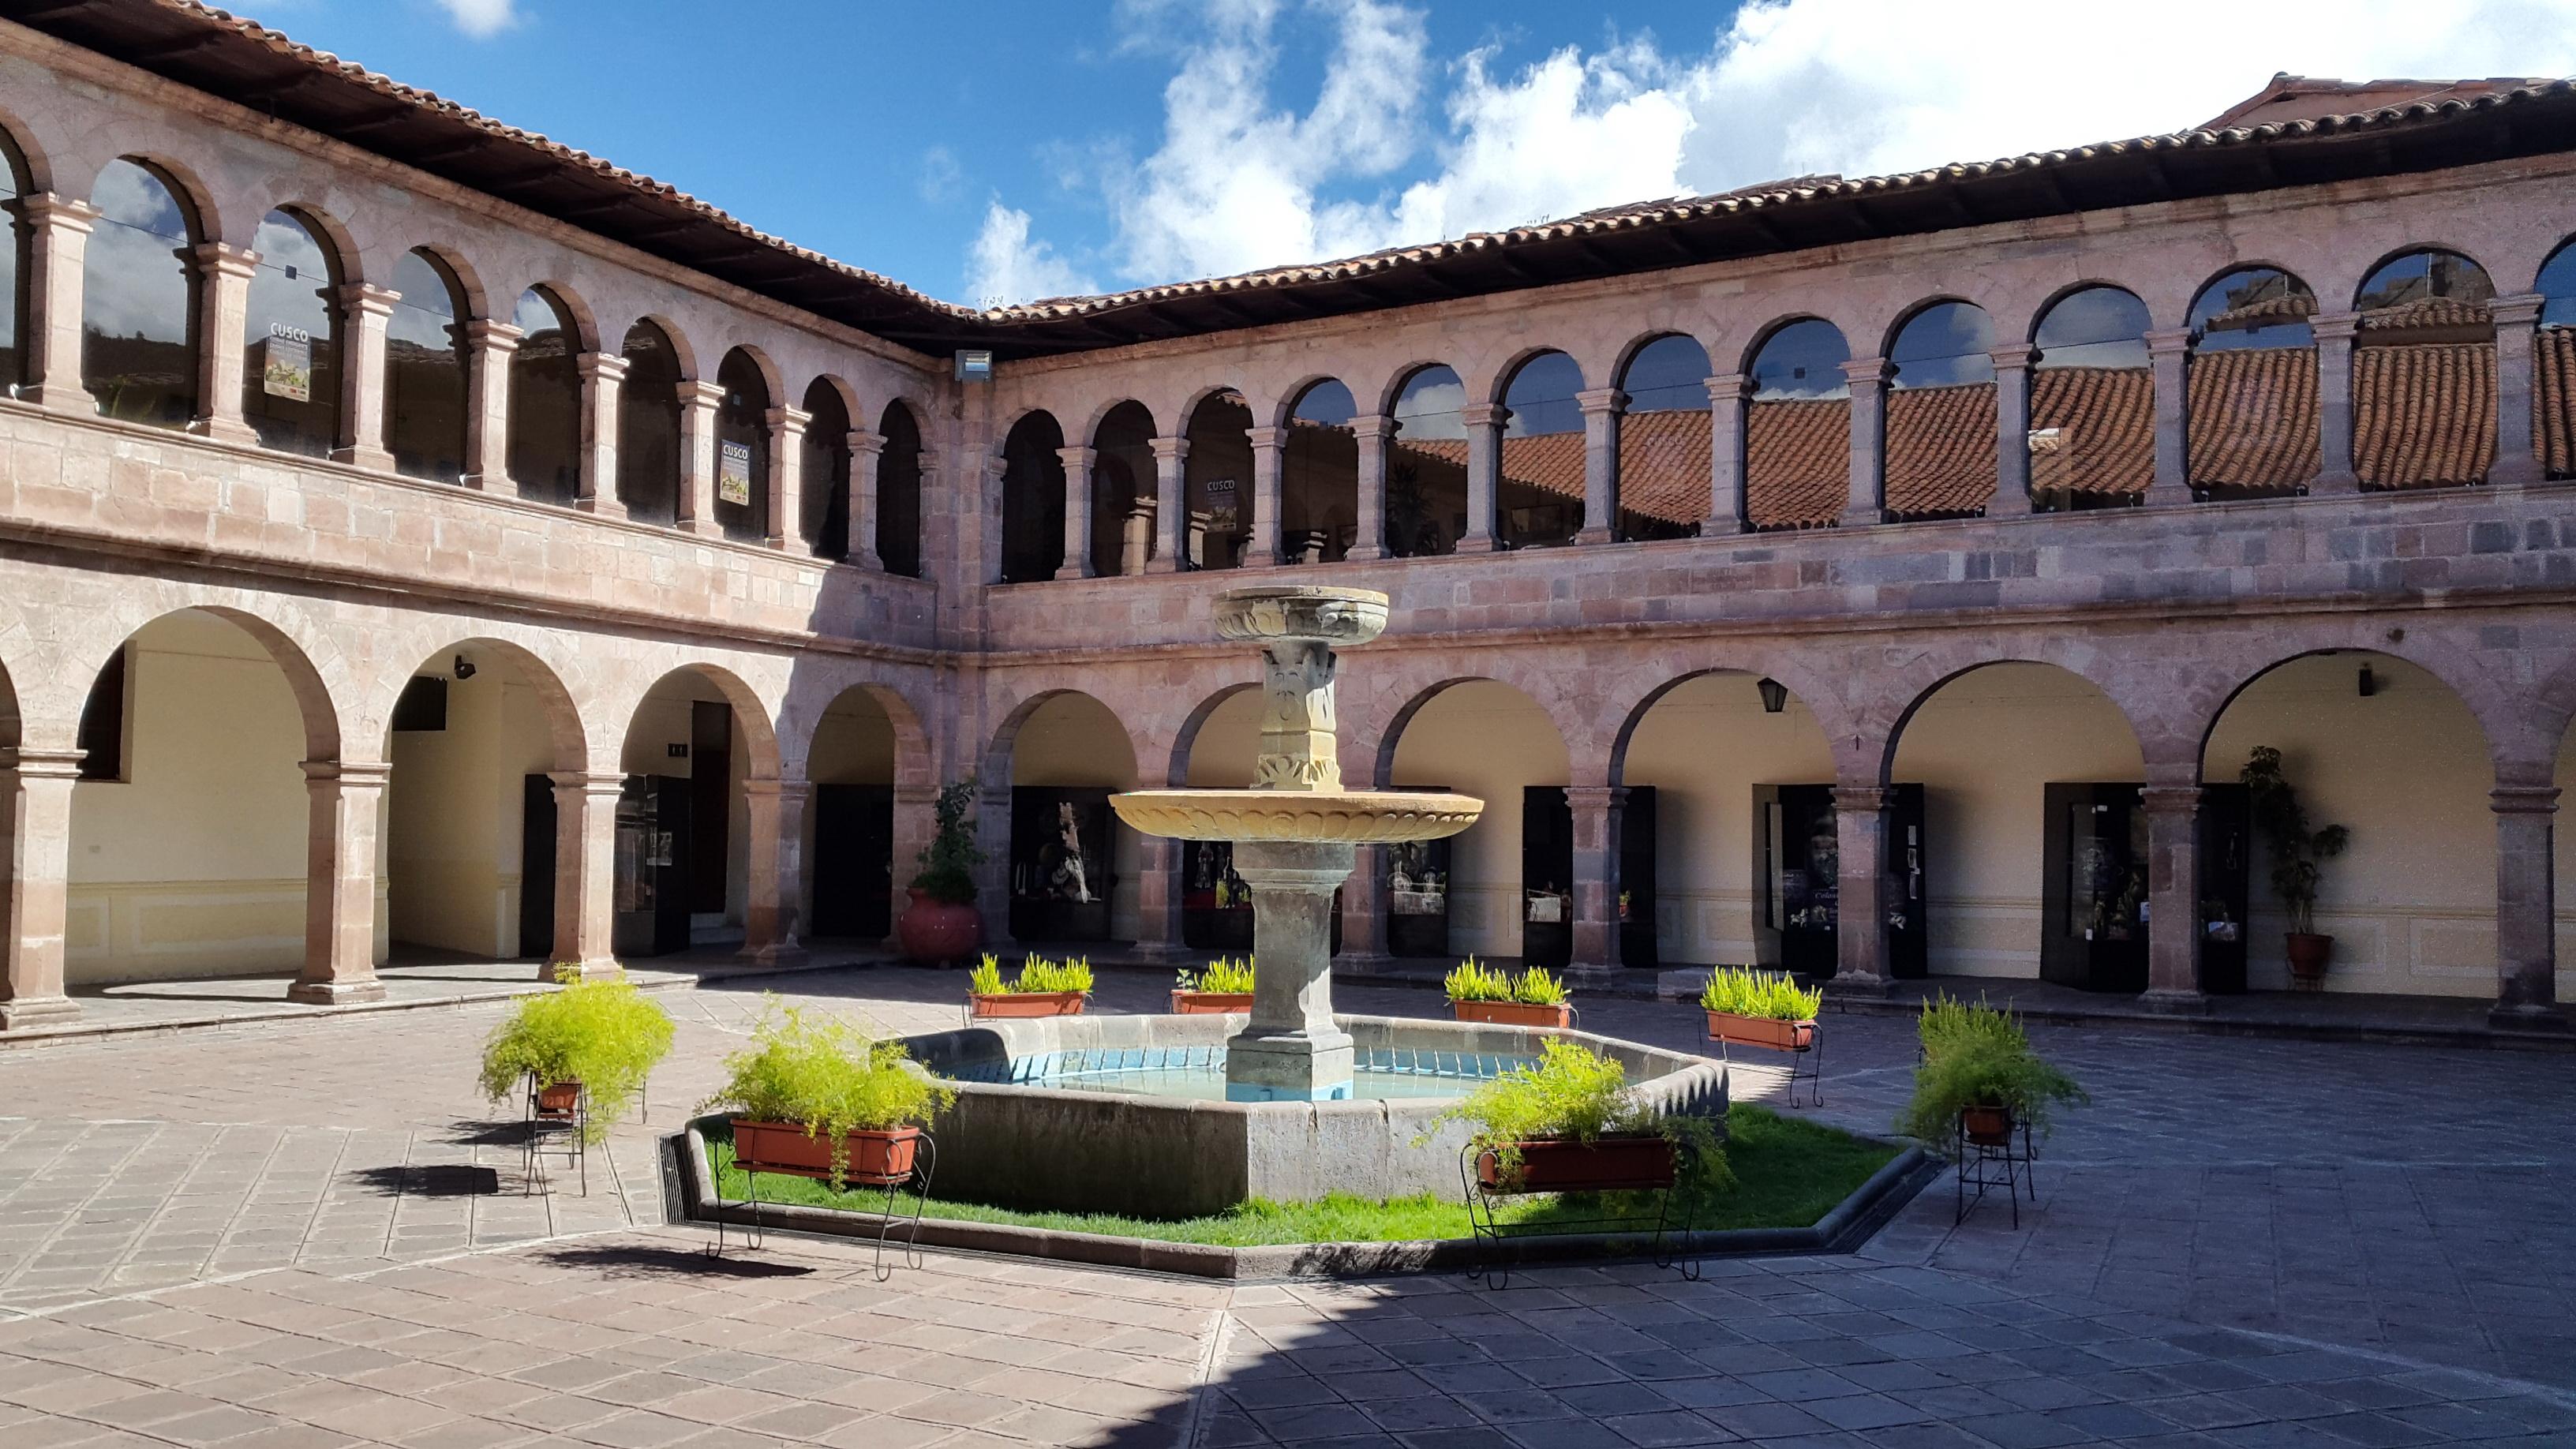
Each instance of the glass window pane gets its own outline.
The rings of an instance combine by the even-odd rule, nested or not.
[[[2036,329],[2037,353],[2030,381],[2029,426],[2030,484],[2035,508],[2057,510],[2126,505],[2143,497],[2153,475],[2154,400],[2152,375],[2144,337],[2149,317],[2144,303],[2124,289],[2097,285],[2068,294],[2050,308]]]
[[[628,368],[619,390],[618,497],[632,520],[662,525],[675,523],[680,485],[681,376],[676,349],[657,324],[638,321],[624,337],[620,353]]]
[[[1094,574],[1101,576],[1142,575],[1152,555],[1156,465],[1151,443],[1157,432],[1151,415],[1139,402],[1122,401],[1104,416],[1090,441],[1096,456],[1092,481],[1092,531],[1089,551]],[[1293,466],[1296,444],[1292,435],[1290,454]]]
[[[2535,350],[2535,449],[2550,479],[2576,478],[2576,244],[2562,244],[2543,266],[2537,280],[2537,291],[2545,298]]]
[[[1184,468],[1183,565],[1192,569],[1224,569],[1243,565],[1253,526],[1253,459],[1248,433],[1254,419],[1240,394],[1224,390],[1203,399],[1192,412],[1185,433],[1189,446]]]
[[[337,309],[333,296],[338,267],[323,243],[297,216],[273,210],[259,223],[252,246],[257,258],[248,290],[244,350],[243,417],[264,447],[315,457],[327,457],[337,442],[340,384]]]
[[[1347,386],[1329,378],[1307,387],[1293,406],[1283,459],[1281,541],[1283,563],[1329,563],[1342,561],[1357,538],[1357,442],[1348,425],[1357,407]]]
[[[1838,327],[1811,317],[1782,325],[1764,341],[1748,370],[1755,386],[1745,416],[1745,504],[1749,521],[1755,529],[1823,526],[1836,520],[1848,496],[1850,471],[1848,382],[1841,369],[1851,354]]]
[[[2496,291],[2487,273],[2474,261],[2457,253],[2423,249],[2392,259],[2373,271],[2356,294],[2360,319],[2352,362],[2354,470],[2367,489],[2461,486],[2482,482],[2494,456],[2497,397],[2495,326],[2489,305]]]
[[[577,369],[578,335],[566,310],[539,288],[521,294],[512,321],[524,334],[510,364],[508,469],[521,497],[562,504],[571,502],[578,490],[580,389]]]
[[[1435,365],[1415,371],[1399,390],[1392,415],[1398,430],[1389,451],[1386,482],[1387,550],[1397,558],[1451,553],[1466,521],[1466,446],[1461,411],[1466,399],[1462,381],[1450,367]]]
[[[1704,351],[1694,338],[1676,335],[1655,339],[1632,356],[1619,385],[1627,397],[1618,439],[1619,538],[1679,538],[1694,533],[1710,505],[1710,402],[1706,383],[1712,371]]]
[[[1506,420],[1497,506],[1501,542],[1508,547],[1545,546],[1569,543],[1582,523],[1585,476],[1584,422],[1577,396],[1585,387],[1578,365],[1563,352],[1543,352],[1516,369],[1505,392]]]
[[[850,478],[849,419],[838,388],[820,377],[807,389],[801,409],[809,415],[802,437],[798,464],[802,506],[801,535],[816,557],[835,559],[847,557]]]
[[[1918,311],[1899,331],[1888,351],[1894,370],[1885,402],[1884,493],[1888,510],[1901,517],[1959,516],[1983,510],[1993,496],[1999,465],[1992,322],[1982,308],[1962,302],[1943,302]]]
[[[2186,392],[2187,476],[2192,487],[2210,497],[2274,496],[2299,490],[2318,472],[2317,368],[2309,319],[2316,311],[2315,299],[2305,284],[2278,269],[2255,267],[2226,273],[2205,286],[2188,315],[2192,335]]]
[[[746,353],[737,348],[725,356],[716,378],[723,391],[717,414],[717,481],[714,517],[727,537],[740,541],[758,541],[768,532],[769,431],[765,416],[771,405],[765,377],[757,363]]]
[[[388,321],[384,446],[393,454],[397,471],[409,476],[446,482],[458,481],[464,471],[467,383],[462,293],[444,267],[420,250],[404,255],[391,284],[401,294]]]
[[[25,358],[20,344],[26,300],[22,280],[26,275],[31,236],[28,226],[12,221],[6,244],[0,246],[0,387],[11,387],[25,381]],[[21,173],[15,154],[0,141],[0,200],[15,201],[21,193],[16,178]]]
[[[149,170],[131,160],[117,160],[102,170],[91,202],[102,212],[85,247],[82,381],[103,416],[170,428],[184,428],[196,412],[197,365],[193,344],[194,286],[191,226],[170,186]]]

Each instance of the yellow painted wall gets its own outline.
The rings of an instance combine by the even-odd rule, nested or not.
[[[1752,676],[1712,674],[1681,683],[1650,707],[1631,735],[1623,778],[1629,786],[1655,786],[1657,817],[1657,931],[1660,956],[1668,964],[1732,964],[1756,961],[1753,790],[1758,785],[1831,783],[1833,770],[1829,747],[1810,710],[1792,697],[1779,715],[1764,714]]]
[[[1257,687],[1247,687],[1228,696],[1204,721],[1190,749],[1185,784],[1198,788],[1247,788],[1253,781],[1259,749],[1261,694]],[[1344,758],[1345,782],[1365,783],[1368,771],[1365,761]]]
[[[2494,774],[2482,733],[2465,705],[2431,674],[2387,656],[2348,653],[2298,659],[2259,678],[2233,701],[2214,729],[2203,761],[2206,780],[2232,782],[2255,744],[2282,749],[2286,775],[2301,793],[2313,824],[2344,823],[2353,831],[2345,856],[2328,863],[2316,913],[2317,929],[2336,938],[2327,990],[2492,997],[2494,990],[2495,827],[2487,796]],[[2249,982],[2254,989],[2286,989],[2289,975],[2280,949],[2284,922],[2268,888],[2268,854],[2256,843]],[[2372,698],[2359,697],[2356,676],[2366,657],[2378,686]]]
[[[446,730],[392,732],[385,826],[390,935],[399,942],[503,960],[518,956],[525,776],[550,770],[553,750],[537,696],[506,663],[485,656],[471,679],[459,681],[444,657],[424,672],[448,679]]]
[[[694,758],[670,758],[667,746],[691,742],[692,702],[726,702],[720,689],[693,672],[680,672],[657,683],[640,702],[621,750],[621,770],[630,775],[659,775],[691,779]],[[748,825],[745,792],[739,787],[750,771],[745,735],[738,711],[731,738],[731,777],[736,784],[729,801],[726,923],[739,927],[743,923],[747,886]]]
[[[1043,702],[1023,723],[1012,745],[1012,784],[1017,785],[1096,786],[1120,791],[1139,787],[1137,762],[1125,728],[1105,704],[1087,695],[1065,692]],[[1138,880],[1141,859],[1137,839],[1112,815],[1113,869],[1117,878],[1111,896],[1111,934],[1114,939],[1136,940],[1141,913]],[[1004,847],[1008,819],[986,826],[986,839],[996,847]]]
[[[1568,785],[1568,754],[1555,725],[1537,703],[1511,685],[1481,679],[1452,686],[1421,707],[1399,737],[1391,774],[1395,787],[1443,786],[1486,801],[1480,820],[1453,841],[1449,940],[1455,955],[1518,956],[1521,946],[1522,791],[1527,785]]]

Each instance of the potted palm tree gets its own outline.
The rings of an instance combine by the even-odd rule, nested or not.
[[[975,845],[976,826],[969,813],[977,790],[972,780],[957,780],[941,788],[934,802],[936,827],[931,844],[917,855],[920,870],[908,885],[909,905],[896,926],[899,941],[907,958],[927,964],[948,964],[964,959],[981,947],[982,935],[973,868],[987,858]]]
[[[534,1082],[541,1113],[568,1117],[587,1097],[587,1111],[581,1114],[583,1139],[595,1145],[642,1091],[650,1071],[667,1055],[673,1041],[673,1024],[664,1009],[622,978],[573,980],[556,990],[523,998],[486,1039],[478,1080],[487,1098],[498,1103],[523,1082]]]
[[[2272,861],[2271,883],[2288,916],[2289,929],[2285,934],[2285,952],[2294,980],[2311,986],[2321,982],[2329,966],[2333,937],[2314,931],[2313,910],[2322,874],[2322,862],[2341,854],[2349,846],[2349,827],[2339,824],[2312,828],[2298,793],[2283,775],[2281,751],[2269,746],[2256,746],[2239,775],[2247,790],[2252,823],[2265,839]]]
[[[1251,1010],[1255,977],[1255,958],[1248,956],[1240,960],[1221,957],[1195,973],[1185,968],[1179,970],[1170,999],[1173,1014],[1224,1014]]]
[[[699,1109],[730,1112],[735,1161],[747,1171],[776,1171],[828,1180],[837,1191],[854,1179],[882,1184],[911,1174],[928,1117],[954,1103],[954,1090],[912,1065],[901,1042],[871,1039],[847,1022],[832,1017],[808,1018],[799,1008],[782,1005],[770,998],[749,1047],[725,1058],[726,1084]]]
[[[1563,982],[1542,968],[1531,965],[1517,976],[1503,970],[1485,967],[1471,955],[1445,978],[1444,986],[1456,1020],[1506,1025],[1564,1028],[1571,1025],[1572,1011]]]

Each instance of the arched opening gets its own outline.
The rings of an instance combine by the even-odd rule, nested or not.
[[[1051,414],[1038,410],[1019,418],[1005,438],[1004,453],[1001,583],[1041,582],[1051,579],[1063,560],[1065,490],[1064,466],[1058,451],[1064,446],[1061,428]]]
[[[1385,484],[1386,548],[1394,558],[1451,554],[1466,525],[1466,440],[1461,412],[1466,390],[1456,371],[1436,363],[1411,372],[1397,391],[1391,414],[1397,432],[1389,454]]]
[[[1110,707],[1084,693],[1065,691],[1046,697],[1027,713],[1009,741],[1011,797],[1007,853],[1010,932],[1016,940],[1031,943],[1083,943],[1138,938],[1140,843],[1110,812],[1108,795],[1138,786],[1134,749],[1126,730]]]
[[[1568,752],[1555,723],[1534,699],[1509,683],[1470,678],[1438,688],[1402,718],[1387,773],[1391,787],[1451,789],[1486,801],[1477,823],[1452,839],[1386,848],[1389,953],[1437,958],[1474,954],[1562,967],[1571,958],[1573,821],[1564,788],[1571,783]]]
[[[680,392],[683,376],[678,352],[667,332],[648,318],[634,323],[622,339],[621,356],[628,368],[620,385],[616,492],[630,519],[664,526],[676,523],[682,469]]]
[[[579,723],[560,680],[525,651],[489,640],[466,640],[432,654],[417,667],[394,704],[384,758],[389,762],[384,835],[388,932],[398,961],[550,959],[555,946],[558,815],[553,773],[580,768]]]
[[[82,382],[103,417],[167,428],[185,428],[197,412],[196,298],[199,283],[193,252],[200,239],[195,216],[174,182],[146,164],[127,157],[110,163],[98,176],[91,203],[101,212],[87,241],[84,261]]]
[[[2544,299],[2534,349],[2534,450],[2551,480],[2576,479],[2576,241],[2562,243],[2541,268],[2534,289]]]
[[[1998,443],[1993,324],[1984,309],[1968,302],[1943,301],[1921,308],[1899,326],[1886,353],[1893,372],[1886,401],[1884,499],[1889,514],[1906,519],[1974,516],[1991,502],[1997,481]]]
[[[2386,489],[2457,486],[2482,482],[2495,457],[2497,390],[2493,281],[2475,261],[2453,252],[2420,248],[2394,257],[2373,270],[2355,295],[2359,324],[2352,363],[2353,467],[2364,487]]]
[[[1617,384],[1625,399],[1617,449],[1617,536],[1634,540],[1694,536],[1711,503],[1711,403],[1707,385],[1713,370],[1703,347],[1692,337],[1670,333],[1647,342],[1631,356]]]
[[[1235,842],[1194,840],[1177,842],[1175,892],[1180,906],[1180,942],[1191,950],[1213,954],[1249,953],[1254,947],[1254,923],[1249,888],[1234,869]],[[1258,686],[1237,684],[1202,703],[1184,732],[1176,753],[1173,784],[1193,788],[1244,788],[1255,778],[1263,703]],[[1332,912],[1331,949],[1340,949],[1339,903]]]
[[[1358,444],[1349,424],[1358,411],[1351,390],[1336,379],[1323,379],[1302,389],[1291,408],[1283,461],[1281,539],[1282,562],[1294,564],[1339,563],[1358,540]]]
[[[20,149],[4,132],[0,132],[0,215],[6,215],[9,230],[6,245],[0,245],[0,387],[13,391],[26,382],[26,349],[24,344],[28,301],[26,289],[32,254],[33,230],[24,217],[19,204],[30,188],[30,173]]]
[[[909,407],[899,401],[888,404],[878,428],[885,441],[878,463],[876,549],[886,573],[916,578],[922,574],[921,528],[922,524],[921,470],[922,443],[918,425]]]
[[[72,793],[65,959],[67,981],[74,985],[297,972],[305,963],[309,809],[304,761],[317,757],[304,706],[268,642],[214,611],[183,609],[149,622],[127,639],[92,682],[79,731],[87,755]],[[374,959],[383,960],[385,942],[380,884]]]
[[[2072,511],[2141,503],[2154,476],[2154,403],[2152,370],[2145,340],[2150,320],[2145,303],[2123,288],[2093,284],[2065,294],[2046,310],[2033,333],[2036,347],[2029,405],[2029,481],[2035,510]]]
[[[1144,574],[1153,543],[1155,461],[1150,443],[1156,435],[1152,416],[1142,404],[1131,400],[1113,407],[1096,427],[1091,444],[1096,454],[1092,475],[1091,566],[1096,577]]]
[[[1802,318],[1775,327],[1758,346],[1745,371],[1752,384],[1744,422],[1744,496],[1748,525],[1756,530],[1829,526],[1839,517],[1850,492],[1850,393],[1842,365],[1850,360],[1849,346],[1839,328],[1819,318]]]
[[[2488,796],[2496,781],[2488,744],[2470,708],[2439,678],[2416,664],[2373,651],[2338,651],[2297,657],[2269,668],[2242,686],[2217,717],[2202,753],[2203,781],[2232,787],[2256,746],[2277,748],[2312,829],[2334,824],[2349,827],[2344,853],[2323,862],[2314,905],[2314,931],[2335,938],[2322,988],[2329,991],[2491,997],[2496,991],[2496,827]],[[2243,949],[2246,981],[2254,989],[2285,989],[2292,984],[2283,941],[2290,922],[2270,880],[2273,862],[2260,835],[2251,845],[2252,896]]]
[[[395,470],[409,477],[454,483],[463,476],[466,439],[467,354],[463,320],[468,313],[464,290],[448,266],[425,248],[405,253],[394,274],[392,286],[400,295],[388,317],[384,446],[393,455]]]
[[[1184,472],[1184,566],[1194,569],[1226,569],[1243,565],[1253,536],[1253,460],[1249,432],[1254,419],[1241,394],[1225,389],[1203,398],[1189,415],[1184,435],[1189,445]]]
[[[261,446],[312,457],[328,457],[338,443],[340,408],[340,261],[328,242],[306,218],[282,208],[268,213],[258,225],[253,246],[257,259],[247,293],[243,413]]]
[[[807,777],[811,784],[806,826],[808,837],[803,855],[809,874],[811,906],[806,915],[808,939],[881,943],[892,930],[896,881],[893,861],[896,736],[889,713],[866,686],[853,686],[836,697],[818,721],[807,758]]]
[[[1830,748],[1811,709],[1784,687],[1746,672],[1710,672],[1678,679],[1641,704],[1613,761],[1613,780],[1623,785],[1622,961],[1629,966],[1753,963],[1819,976],[1832,976],[1838,964],[1839,848],[1831,794],[1835,773]]]
[[[800,442],[799,485],[802,493],[800,535],[816,557],[837,560],[848,556],[851,470],[849,439],[851,420],[839,389],[827,378],[816,378],[805,392],[801,409],[809,416]]]
[[[579,331],[567,306],[547,288],[530,288],[519,297],[511,322],[524,334],[510,360],[510,398],[508,410],[508,469],[521,497],[550,503],[567,504],[576,496],[579,469],[580,391],[576,360],[581,348]]]
[[[761,541],[768,533],[770,440],[767,414],[773,405],[763,369],[745,349],[735,347],[721,359],[716,379],[721,392],[716,418],[716,493],[713,516],[727,538],[743,542]]]
[[[1895,739],[1890,768],[1898,795],[1919,791],[1920,842],[1891,828],[1888,849],[1892,904],[1919,899],[1930,930],[1915,932],[1913,974],[2040,979],[2088,990],[2135,994],[2148,985],[2147,818],[2140,799],[2146,768],[2136,735],[2122,710],[2093,683],[2053,664],[2005,661],[1972,669],[1936,685],[1913,706]]]
[[[2200,497],[2222,499],[2279,496],[2303,491],[2320,467],[2316,342],[2308,321],[2317,311],[2313,294],[2302,281],[2276,268],[2257,266],[2232,270],[2204,286],[2189,311],[2190,352],[2187,364],[2186,427],[2189,484]]]
[[[1562,351],[1545,351],[1528,358],[1513,371],[1502,398],[1508,412],[1502,445],[1502,466],[1497,499],[1499,542],[1508,548],[1569,544],[1584,521],[1585,473],[1584,422],[1577,396],[1585,387],[1579,366]]]
[[[744,707],[753,698],[742,684],[705,666],[685,666],[662,677],[640,700],[623,740],[621,768],[627,777],[615,820],[613,945],[620,957],[663,955],[698,947],[729,947],[742,943],[747,918],[750,845],[747,779],[777,777],[766,720],[751,718]]]

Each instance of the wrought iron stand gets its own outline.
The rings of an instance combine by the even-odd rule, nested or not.
[[[1810,1106],[1821,1107],[1822,1054],[1823,1030],[1819,1021],[1807,1035],[1805,1044],[1783,1048],[1763,1047],[1758,1049],[1785,1051],[1792,1056],[1791,1071],[1783,1103],[1792,1108],[1797,1106],[1797,1087],[1802,1078],[1810,1084]],[[1720,1060],[1731,1066],[1728,1039],[1707,1031],[1703,1018],[1704,1041],[1720,1046]]]
[[[545,1087],[532,1076],[527,1077],[525,1150],[523,1160],[523,1193],[532,1193],[541,1173],[543,1158],[549,1151],[563,1156],[578,1169],[582,1195],[587,1196],[587,1128],[589,1101],[586,1086],[580,1089],[569,1107],[551,1107],[542,1100]],[[545,1148],[542,1138],[549,1133],[569,1136],[567,1144],[559,1148]]]
[[[1640,1216],[1607,1215],[1591,1218],[1555,1220],[1541,1227],[1500,1222],[1494,1200],[1551,1190],[1486,1185],[1478,1171],[1478,1160],[1483,1154],[1471,1143],[1460,1151],[1460,1170],[1465,1203],[1470,1216],[1473,1247],[1466,1275],[1468,1281],[1499,1290],[1508,1286],[1511,1268],[1500,1247],[1507,1238],[1569,1234],[1588,1229],[1617,1230],[1642,1221]],[[1699,1281],[1703,1269],[1698,1257],[1687,1252],[1696,1218],[1699,1194],[1681,1187],[1691,1174],[1687,1146],[1677,1148],[1673,1178],[1654,1184],[1603,1187],[1602,1192],[1652,1192],[1656,1198],[1656,1217],[1653,1232],[1653,1261],[1658,1268],[1677,1269],[1686,1281]],[[1683,1197],[1677,1219],[1673,1199],[1677,1192]]]
[[[874,1279],[883,1282],[893,1274],[885,1261],[885,1245],[899,1222],[903,1225],[904,1266],[917,1270],[922,1264],[918,1235],[935,1171],[936,1141],[926,1129],[919,1134],[912,1169],[900,1174],[847,1173],[843,1181],[850,1187],[884,1188],[886,1197],[875,1235]],[[760,1217],[759,1174],[767,1172],[829,1182],[830,1172],[804,1165],[768,1163],[737,1158],[734,1164],[745,1172],[747,1198],[734,1205],[748,1208],[742,1223],[746,1251],[759,1251],[766,1242]],[[716,1173],[717,1197],[712,1205],[719,1235],[711,1251],[720,1256],[724,1250],[727,1202],[721,1196],[721,1173]],[[913,1197],[909,1218],[897,1217],[897,1199],[908,1187]]]
[[[2003,1188],[2011,1205],[2013,1226],[2019,1228],[2018,1209],[2023,1192],[2036,1204],[2035,1157],[2028,1121],[2016,1121],[2000,1143],[1974,1142],[1968,1137],[1963,1119],[1954,1123],[1954,1148],[1956,1199],[1954,1226],[1962,1223],[1992,1188]]]

